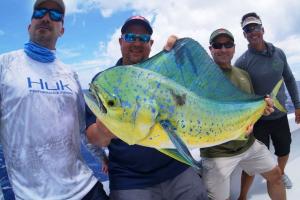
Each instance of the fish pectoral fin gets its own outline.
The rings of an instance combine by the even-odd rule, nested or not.
[[[168,120],[159,121],[161,125],[167,133],[170,139],[176,148],[177,149],[160,149],[158,150],[173,158],[179,161],[189,165],[196,169],[198,171],[200,171],[201,170],[200,163],[193,158],[189,150],[186,145],[182,140],[176,133],[176,129]]]
[[[150,133],[148,136],[137,142],[139,143],[136,144],[140,145],[155,148],[174,148],[174,146],[172,142],[170,140],[168,135],[159,123],[155,123],[151,128]]]
[[[237,140],[244,141],[248,139],[248,135],[247,137],[245,134],[240,135],[237,139],[234,140]],[[252,134],[252,133],[251,132],[251,134]]]
[[[191,163],[190,162],[185,159],[187,158],[185,158],[179,153],[177,149],[158,149],[158,151],[160,151],[162,153],[183,163],[191,166],[201,175],[202,169],[202,167],[201,162],[199,162],[195,160],[194,159],[192,166]]]

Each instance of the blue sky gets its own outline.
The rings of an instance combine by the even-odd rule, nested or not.
[[[90,80],[97,72],[113,65],[120,56],[120,51],[118,41],[120,34],[120,29],[124,21],[130,16],[134,14],[139,14],[148,18],[153,26],[154,32],[153,36],[154,42],[151,55],[158,53],[162,48],[167,38],[170,34],[175,34],[181,37],[191,37],[195,39],[208,50],[208,40],[209,36],[213,30],[223,27],[228,29],[234,34],[236,43],[236,52],[234,60],[245,51],[247,47],[247,43],[243,36],[239,23],[242,15],[248,12],[255,11],[261,16],[265,30],[265,39],[273,43],[284,50],[287,56],[288,61],[297,80],[300,80],[300,13],[298,10],[300,7],[300,1],[296,0],[267,0],[261,1],[258,5],[257,1],[247,0],[237,4],[235,0],[210,0],[212,1],[186,0],[182,1],[178,0],[153,0],[149,1],[141,0],[65,0],[67,11],[65,21],[65,34],[59,40],[57,46],[58,57],[66,63],[70,64],[74,70],[78,72],[81,81],[84,88],[86,88]],[[0,23],[0,53],[22,48],[24,43],[28,41],[27,27],[30,22],[33,4],[34,0],[2,0],[0,4],[0,10],[1,14]]]
[[[99,9],[91,9],[87,11],[68,11],[67,7],[67,14],[65,20],[65,35],[61,38],[59,40],[57,48],[62,60],[68,63],[77,63],[84,60],[94,59],[94,54],[99,48],[99,42],[101,41],[106,42],[114,32],[116,28],[121,26],[124,19],[131,15],[130,10],[117,12],[107,17],[103,17]],[[28,36],[27,27],[30,22],[33,2],[32,0],[9,0],[5,1],[1,1],[0,11],[2,16],[8,16],[0,19],[0,53],[21,48],[22,48],[24,43],[28,40]],[[13,9],[15,13],[11,13]]]

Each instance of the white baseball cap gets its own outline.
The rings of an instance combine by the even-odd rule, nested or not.
[[[243,28],[249,24],[257,24],[262,25],[262,24],[261,20],[255,17],[251,16],[248,17],[244,20],[242,24],[242,28]]]

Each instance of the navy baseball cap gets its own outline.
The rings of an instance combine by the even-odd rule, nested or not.
[[[137,16],[132,16],[126,20],[124,24],[121,29],[121,33],[124,34],[126,31],[129,25],[135,24],[139,24],[144,26],[150,35],[152,35],[153,31],[153,30],[148,20],[142,16],[136,15]]]

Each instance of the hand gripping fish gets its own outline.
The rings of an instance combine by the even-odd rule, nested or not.
[[[96,76],[90,85],[89,91],[85,93],[85,99],[88,106],[102,123],[119,138],[130,145],[135,144],[154,148],[180,161],[199,169],[199,164],[190,154],[189,149],[209,147],[243,137],[249,125],[255,123],[262,115],[266,106],[265,97],[245,93],[233,85],[212,60],[203,48],[195,41],[188,38],[178,40],[170,52],[163,51],[143,62],[135,65],[121,66],[116,66],[103,71]],[[282,111],[286,111],[276,99],[276,94],[281,86],[282,80],[280,80],[271,94],[276,107]]]

